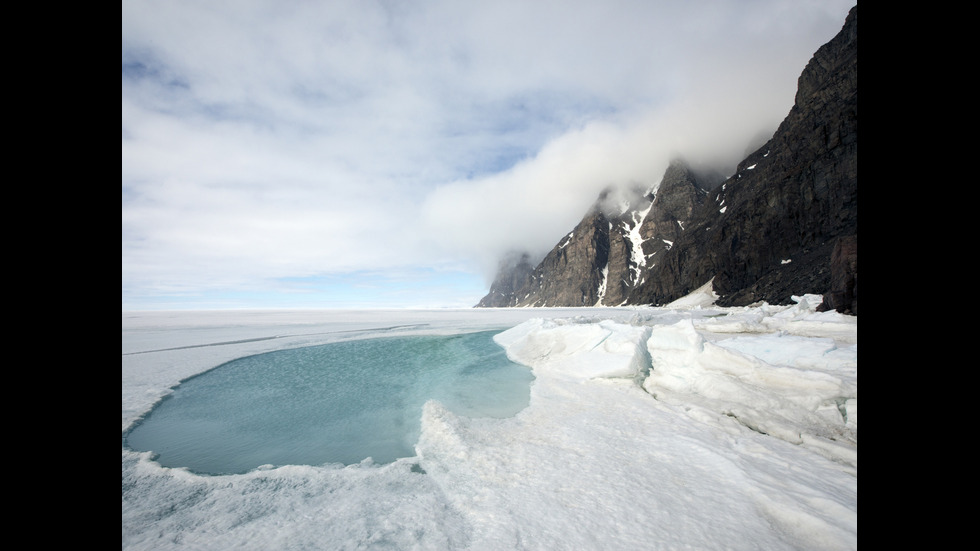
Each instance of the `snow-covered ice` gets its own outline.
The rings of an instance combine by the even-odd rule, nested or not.
[[[543,550],[654,549],[854,549],[857,545],[857,317],[813,310],[820,297],[804,296],[793,306],[714,307],[709,286],[667,307],[348,311],[288,311],[123,313],[122,422],[124,432],[183,379],[238,357],[272,350],[390,334],[445,334],[500,328],[495,339],[513,360],[533,369],[530,405],[511,419],[471,419],[454,414],[436,401],[425,403],[416,455],[387,464],[264,467],[242,475],[204,476],[156,464],[149,454],[122,449],[123,549],[539,549]]]

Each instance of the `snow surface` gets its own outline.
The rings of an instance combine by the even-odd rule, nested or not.
[[[395,334],[447,334],[500,328],[495,339],[513,359],[534,371],[529,407],[509,419],[472,419],[455,415],[434,400],[425,404],[416,456],[385,464],[299,466],[259,469],[246,474],[211,477],[159,466],[149,454],[122,449],[123,549],[476,549],[480,550],[719,549],[855,549],[857,545],[857,318],[813,310],[821,297],[804,296],[793,306],[714,307],[710,284],[668,307],[475,309],[459,310],[168,312],[123,314],[122,423],[124,432],[183,379],[238,357],[284,348]]]

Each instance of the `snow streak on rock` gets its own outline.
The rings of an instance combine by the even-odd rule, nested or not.
[[[634,287],[640,282],[640,278],[644,268],[647,264],[645,255],[642,247],[644,240],[640,233],[641,226],[652,208],[653,204],[652,200],[644,210],[632,212],[632,227],[624,221],[624,227],[627,231],[627,235],[632,246],[631,251],[631,276],[630,286]]]

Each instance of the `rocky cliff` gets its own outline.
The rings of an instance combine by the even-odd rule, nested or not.
[[[570,233],[563,237],[536,267],[531,268],[528,255],[513,255],[502,262],[489,294],[481,300],[477,307],[528,306],[593,306],[626,304],[663,255],[667,253],[678,238],[694,212],[706,200],[712,181],[710,177],[698,176],[682,159],[674,159],[659,184],[650,189],[637,188],[626,190],[611,188],[604,190],[584,218]]]
[[[580,223],[532,270],[528,261],[505,265],[487,296],[476,306],[580,306],[637,304],[665,305],[712,281],[723,306],[747,305],[759,301],[786,305],[794,294],[825,294],[825,307],[844,312],[857,313],[856,275],[857,193],[857,11],[854,7],[837,36],[818,50],[800,75],[794,105],[771,139],[739,163],[733,175],[715,188],[697,177],[682,160],[673,161],[658,186],[650,190],[606,190]]]

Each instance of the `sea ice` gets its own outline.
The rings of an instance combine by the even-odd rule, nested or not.
[[[123,549],[365,549],[857,549],[857,318],[814,311],[814,296],[801,296],[795,306],[714,307],[706,290],[701,294],[667,308],[506,309],[358,314],[295,312],[273,316],[242,313],[123,316],[123,431],[182,379],[236,357],[273,349],[388,333],[465,332],[499,327],[496,339],[511,359],[530,367],[535,375],[528,407],[508,419],[471,418],[454,414],[434,399],[423,406],[416,456],[385,465],[291,466],[258,469],[245,474],[209,477],[157,465],[150,454],[123,449]]]

